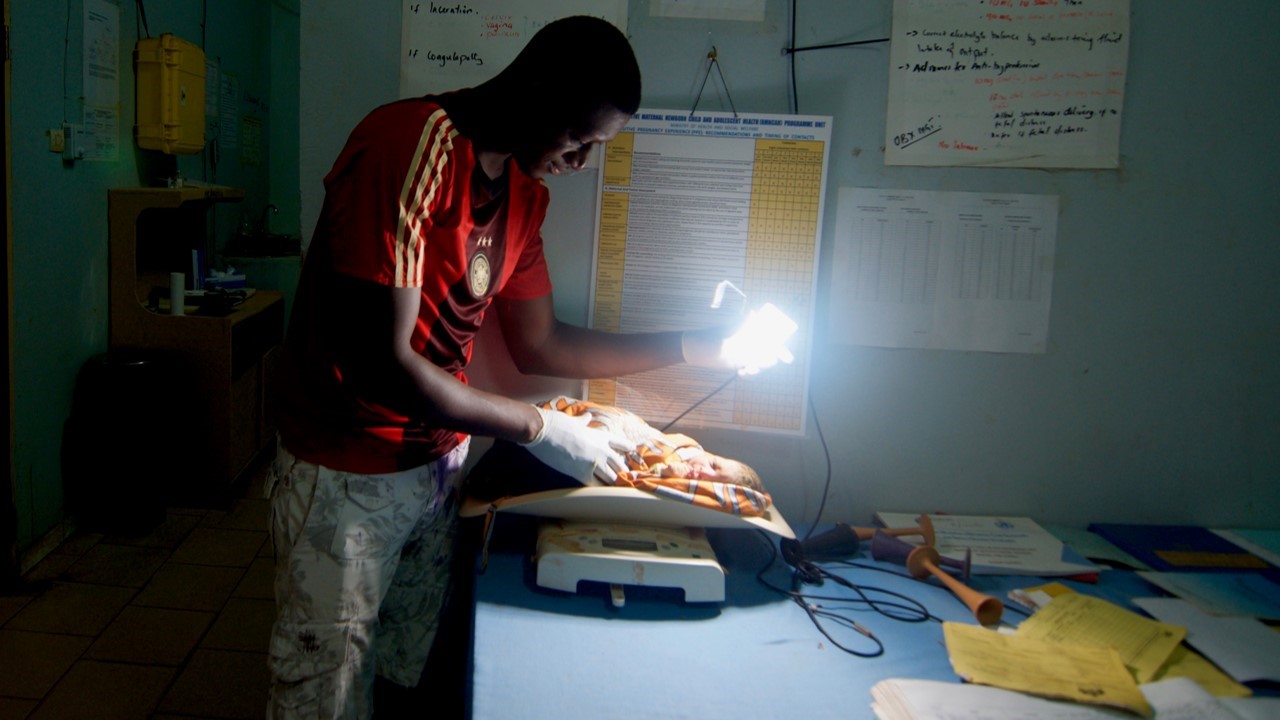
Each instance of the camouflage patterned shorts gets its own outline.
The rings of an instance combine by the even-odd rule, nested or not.
[[[440,613],[450,590],[450,569],[456,535],[459,494],[469,443],[464,443],[443,458],[422,467],[390,474],[364,475],[336,471],[295,459],[281,444],[266,489],[272,501],[272,534],[276,557],[276,620],[271,637],[269,661],[273,677],[269,718],[370,717],[374,673],[403,686],[416,686],[436,634]]]

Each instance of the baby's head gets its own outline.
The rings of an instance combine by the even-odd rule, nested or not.
[[[749,466],[741,462],[704,451],[684,460],[690,469],[689,478],[738,484],[762,492],[764,488],[758,474]]]

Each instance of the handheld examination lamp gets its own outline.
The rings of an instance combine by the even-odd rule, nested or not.
[[[779,362],[791,363],[795,356],[786,348],[786,342],[798,329],[798,324],[772,303],[765,304],[747,312],[745,319],[735,332],[725,339],[721,347],[721,357],[732,366],[740,368],[739,374],[754,374]],[[711,304],[712,309],[719,308],[723,301],[726,289],[732,289],[742,297],[745,305],[747,296],[729,280],[724,280],[717,284]]]

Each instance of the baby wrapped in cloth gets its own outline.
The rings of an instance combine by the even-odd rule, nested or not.
[[[741,462],[709,453],[696,441],[684,434],[667,434],[651,426],[639,417],[621,408],[561,396],[540,404],[544,408],[576,416],[590,416],[589,425],[624,436],[636,446],[625,457],[627,469],[619,472],[615,485],[636,488],[665,497],[724,512],[746,516],[759,516],[765,513],[771,502],[754,470]],[[467,480],[467,495],[490,500],[549,489],[579,487],[578,482],[542,464],[517,444],[499,441],[477,464]]]

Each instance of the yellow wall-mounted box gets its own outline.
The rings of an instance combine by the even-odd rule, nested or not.
[[[171,34],[164,34],[157,38],[140,39],[135,46],[134,61],[137,88],[135,136],[139,147],[174,154],[194,154],[204,149],[205,109],[205,56],[201,48]]]

